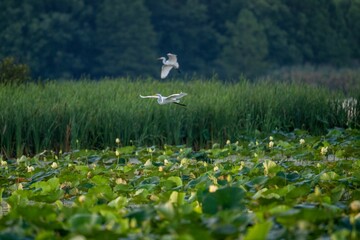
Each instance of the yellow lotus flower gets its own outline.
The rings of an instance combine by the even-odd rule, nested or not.
[[[209,188],[209,192],[213,192],[212,193],[217,191],[218,189],[219,188],[215,185],[210,185]]]
[[[153,166],[153,165],[150,159],[148,159],[144,164],[144,166],[148,168]]]
[[[360,202],[359,200],[355,200],[351,202],[350,205],[350,209],[354,212],[359,212],[360,210]]]
[[[183,165],[187,166],[189,163],[189,159],[185,158],[182,158],[180,162],[180,166],[185,166]]]
[[[150,196],[150,200],[155,201],[159,201],[160,198],[154,194],[153,194],[151,195]]]
[[[269,173],[270,169],[275,167],[278,165],[275,162],[267,159],[267,161],[266,159],[263,163],[264,170],[264,174],[266,177]]]
[[[326,155],[328,151],[328,147],[322,147],[320,151],[320,152],[322,155]]]
[[[81,204],[82,203],[84,202],[86,198],[85,195],[80,195],[82,196],[79,196],[78,200]]]
[[[301,145],[305,144],[305,140],[304,139],[300,139],[299,142]]]
[[[55,162],[54,161],[51,165],[52,168],[54,169],[58,168],[58,164]]]
[[[231,175],[227,175],[227,179],[226,177],[227,182],[229,182],[229,184],[232,180],[232,176]]]
[[[34,167],[32,166],[27,166],[27,172],[29,173],[34,171]]]
[[[125,180],[121,178],[117,178],[115,182],[117,183],[115,184],[121,185],[119,184],[126,185],[127,184],[126,180]]]
[[[117,150],[116,149],[115,154],[118,158],[120,156],[120,152]]]

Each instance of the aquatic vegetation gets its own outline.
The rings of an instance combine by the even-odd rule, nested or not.
[[[357,239],[360,233],[360,190],[360,147],[359,130],[336,128],[321,136],[312,136],[307,132],[298,130],[288,133],[279,131],[262,138],[243,138],[196,151],[184,145],[165,145],[161,148],[154,146],[123,146],[115,136],[112,147],[101,150],[90,150],[82,149],[66,152],[44,151],[31,157],[23,156],[12,159],[1,159],[0,191],[2,196],[0,216],[0,238],[13,239],[67,239],[85,237],[89,239],[196,239],[200,237],[208,239],[303,239],[312,238]]]

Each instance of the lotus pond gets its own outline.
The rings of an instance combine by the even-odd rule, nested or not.
[[[0,212],[0,239],[187,239],[359,239],[360,232],[360,131],[352,129],[333,129],[323,136],[312,136],[304,131],[295,131],[290,133],[276,132],[266,136],[259,134],[255,137],[244,136],[236,141],[227,141],[225,145],[214,144],[211,149],[194,150],[185,146],[142,147],[121,145],[121,140],[114,140],[114,145],[104,150],[89,150],[81,149],[68,152],[44,151],[34,156],[23,156],[16,159],[1,158],[0,190],[2,198]]]

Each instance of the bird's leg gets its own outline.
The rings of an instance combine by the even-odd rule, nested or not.
[[[172,103],[185,107],[187,106],[184,104],[179,103],[175,102]]]

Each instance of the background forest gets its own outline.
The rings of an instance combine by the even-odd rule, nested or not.
[[[20,62],[29,65],[33,78],[78,78],[84,76],[94,78],[128,76],[132,77],[147,76],[158,77],[159,65],[156,61],[157,57],[163,56],[169,52],[177,53],[183,72],[187,75],[211,76],[216,74],[223,79],[238,79],[242,74],[248,77],[260,76],[284,67],[308,65],[312,66],[355,67],[359,65],[360,53],[360,0],[228,0],[224,1],[212,0],[172,0],[164,1],[142,0],[105,0],[101,1],[67,0],[59,1],[45,0],[22,1],[18,0],[1,0],[0,5],[0,59],[11,56]]]

